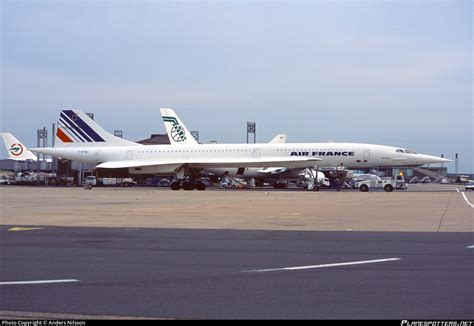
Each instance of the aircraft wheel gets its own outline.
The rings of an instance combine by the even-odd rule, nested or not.
[[[204,183],[200,182],[198,182],[196,186],[196,189],[201,191],[206,189],[206,185]]]
[[[182,185],[183,189],[186,190],[194,190],[195,186],[194,188],[194,183],[192,182],[183,182]]]
[[[286,189],[287,186],[286,183],[275,183],[274,186],[275,189]]]
[[[181,182],[177,181],[174,182],[170,184],[172,185],[170,186],[172,190],[179,190],[181,186]]]

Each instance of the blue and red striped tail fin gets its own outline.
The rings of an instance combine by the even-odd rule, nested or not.
[[[84,147],[97,146],[130,146],[139,145],[139,144],[117,137],[109,133],[102,128],[84,112],[77,110],[62,110],[60,115],[56,132],[55,147],[80,146]]]

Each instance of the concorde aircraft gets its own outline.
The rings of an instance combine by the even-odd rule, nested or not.
[[[345,181],[349,171],[348,169],[355,169],[368,166],[367,164],[361,164],[360,160],[347,160],[343,170],[328,169],[324,172],[315,170],[313,167],[301,168],[277,167],[264,168],[248,167],[230,168],[212,168],[206,169],[202,172],[214,174],[218,176],[229,175],[233,177],[262,180],[267,179],[277,179],[278,181],[274,183],[274,188],[285,188],[287,184],[286,179],[296,179],[300,177],[312,178],[318,181],[328,177],[332,180],[335,180],[337,184],[341,184]],[[198,145],[198,143],[191,134],[188,129],[173,109],[167,108],[161,108],[160,111],[171,145]],[[421,165],[419,164],[411,164],[416,157],[412,156],[411,160],[401,156],[392,158],[392,163],[388,160],[378,165]],[[380,160],[370,160],[370,149],[372,145],[364,145],[362,152],[368,159],[364,163],[373,162],[375,167]],[[287,139],[287,134],[279,134],[269,143],[285,143]],[[317,152],[318,156],[331,155],[338,156],[338,151],[329,151],[325,152]],[[415,152],[401,148],[397,148],[394,153],[401,153],[416,154]],[[324,144],[323,148],[330,149],[337,147],[337,143],[331,142]],[[310,155],[310,150],[294,152],[298,155]],[[320,148],[322,144],[311,144],[310,148]],[[318,167],[327,167],[326,164],[320,163]],[[311,156],[315,154],[311,149]],[[325,161],[331,160],[328,156]],[[305,146],[296,146],[307,148],[306,143]],[[373,152],[372,156],[377,154],[377,152]]]
[[[239,168],[243,167],[276,168],[281,167],[296,168],[346,166],[363,167],[370,166],[419,165],[434,163],[451,162],[447,159],[417,153],[401,148],[379,145],[351,143],[288,143],[254,144],[167,145],[142,145],[114,136],[103,129],[83,112],[78,110],[61,110],[56,134],[55,147],[29,148],[30,151],[67,159],[95,163],[97,168],[128,168],[131,174],[175,174],[177,179],[170,185],[173,190],[183,189],[188,190],[192,189],[205,190],[205,184],[183,177],[195,175],[197,170],[221,167]]]

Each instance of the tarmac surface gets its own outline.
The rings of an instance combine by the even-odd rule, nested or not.
[[[172,191],[168,188],[95,188],[87,191],[81,188],[8,186],[0,187],[0,196],[2,204],[0,225],[80,226],[85,227],[121,227],[231,229],[355,231],[458,232],[474,231],[473,211],[461,194],[455,190],[461,186],[445,185],[410,185],[409,191],[396,191],[389,193],[382,191],[363,193],[357,190],[346,190],[338,192],[333,190],[316,192],[301,190],[286,191],[276,190],[240,190]],[[467,199],[474,204],[474,191],[464,193]]]
[[[474,263],[473,210],[474,194],[457,192],[454,185],[410,185],[410,190],[393,192],[325,191],[318,192],[258,190],[244,191],[230,190],[180,191],[152,188],[96,188],[89,191],[77,188],[10,186],[0,187],[1,212],[0,219],[0,318],[69,319],[106,318],[249,319],[474,319]]]
[[[473,242],[472,233],[433,233],[282,231],[152,229],[57,227],[9,232],[10,226],[2,226],[0,232],[3,251],[0,290],[2,299],[0,316],[13,312],[43,312],[50,316],[82,316],[137,317],[191,319],[474,319],[473,264],[472,248]],[[285,267],[300,267],[300,269],[281,269]],[[7,282],[34,282],[23,284]],[[62,283],[40,283],[57,281]]]

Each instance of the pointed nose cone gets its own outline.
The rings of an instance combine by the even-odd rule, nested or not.
[[[427,163],[447,163],[452,162],[452,160],[439,157],[435,156],[426,155],[422,155],[423,158],[421,159]]]
[[[442,161],[439,163],[446,163],[453,162],[453,160],[442,158],[437,158],[437,159]]]

